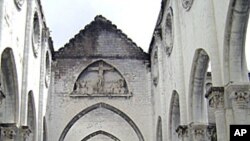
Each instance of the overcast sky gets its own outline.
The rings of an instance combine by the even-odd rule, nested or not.
[[[71,39],[76,34],[88,24],[94,20],[95,15],[102,15],[108,19],[120,29],[139,46],[143,48],[143,50],[147,52],[152,37],[152,33],[154,29],[160,8],[161,0],[42,0],[43,9],[44,11],[47,24],[50,28],[52,37],[54,42],[54,46],[56,50],[61,47]],[[248,34],[246,42],[246,53],[248,63],[248,67],[250,70],[250,28],[248,28]]]
[[[154,29],[160,8],[161,0],[59,0],[42,0],[43,8],[45,14],[46,22],[51,31],[51,34],[54,42],[54,46],[56,50],[61,47],[71,39],[76,34],[88,24],[94,20],[95,15],[102,15],[108,19],[120,29],[139,46],[143,48],[144,51],[148,51],[149,44],[152,37],[152,33]]]

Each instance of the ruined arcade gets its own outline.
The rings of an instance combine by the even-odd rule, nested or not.
[[[100,15],[93,17],[93,21],[77,33],[58,50],[54,50],[53,41],[46,23],[45,18],[40,0],[0,0],[0,51],[1,57],[0,68],[0,119],[1,141],[78,141],[195,141],[229,141],[229,125],[236,124],[250,124],[250,87],[247,64],[245,53],[245,44],[250,5],[250,0],[162,0],[161,6],[148,52],[144,51],[111,21]]]

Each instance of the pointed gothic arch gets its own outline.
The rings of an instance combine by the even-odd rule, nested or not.
[[[115,136],[110,133],[100,130],[95,132],[94,132],[83,138],[81,141],[87,141],[92,138],[96,136],[101,134],[102,135],[106,136],[115,141],[122,141]]]
[[[73,93],[72,91],[71,96],[131,96],[131,92],[130,94],[129,91],[127,83],[125,79],[121,73],[113,66],[102,60],[100,60],[92,63],[85,68],[79,75],[75,83],[73,89]]]
[[[2,123],[15,123],[18,121],[19,115],[19,99],[18,84],[18,80],[16,66],[15,60],[13,52],[11,48],[7,48],[2,52],[1,59],[1,88],[5,97],[1,106],[4,111],[8,111],[9,112],[4,112],[2,119]]]
[[[60,136],[59,141],[63,141],[67,134],[70,129],[77,121],[88,113],[96,109],[100,108],[104,108],[113,112],[118,115],[126,121],[132,128],[138,137],[139,141],[144,141],[144,138],[141,132],[138,127],[135,123],[130,117],[120,110],[108,104],[104,103],[98,103],[86,108],[74,116],[68,123],[64,129]]]
[[[178,135],[176,131],[176,130],[180,124],[180,109],[179,98],[179,94],[174,90],[172,94],[170,104],[169,121],[169,141],[177,141],[178,139]]]
[[[30,135],[29,136],[27,141],[32,141],[36,140],[36,126],[37,128],[36,123],[36,113],[35,104],[33,91],[29,91],[28,96],[28,107],[27,120],[27,124],[29,128],[31,131]]]
[[[245,48],[245,44],[247,27],[248,23],[249,13],[249,8],[250,2],[246,0],[241,1],[235,0],[230,0],[230,4],[226,22],[225,32],[224,39],[223,59],[224,65],[223,63],[224,69],[224,83],[226,84],[229,82],[249,82],[247,64],[246,65]]]
[[[200,123],[207,123],[207,104],[204,102],[206,102],[204,90],[205,86],[205,82],[209,63],[209,57],[205,50],[201,49],[197,49],[194,56],[193,61],[190,77],[189,90],[189,114],[190,112],[189,117],[191,122]]]

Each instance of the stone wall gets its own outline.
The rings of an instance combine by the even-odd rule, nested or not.
[[[174,140],[178,137],[184,140],[199,140],[204,139],[209,140],[212,136],[205,137],[205,132],[212,132],[213,137],[217,134],[217,140],[222,141],[229,140],[229,124],[249,124],[248,117],[245,113],[249,113],[248,92],[247,88],[249,84],[248,73],[245,60],[244,43],[249,12],[249,0],[223,0],[219,1],[179,0],[162,0],[162,10],[161,8],[149,51],[151,55],[151,69],[154,70],[156,64],[159,69],[158,74],[158,82],[157,86],[152,85],[154,100],[156,100],[155,109],[155,132],[157,132],[157,118],[162,116],[163,140]],[[177,129],[174,125],[179,122],[172,124],[172,111],[177,111],[172,107],[176,107],[170,100],[178,94],[179,112],[178,117],[180,121],[177,132],[171,132]],[[233,90],[233,97],[238,97],[243,90],[245,93],[242,100],[243,104],[237,108],[232,105],[232,98],[230,94]],[[211,88],[207,95],[205,87],[207,81],[211,81]],[[206,76],[209,67],[211,71],[211,79]],[[243,116],[241,120],[234,117],[237,113]],[[216,124],[217,133],[214,134],[215,124]],[[157,52],[157,56],[155,59],[155,52]],[[240,92],[236,92],[238,88]]]
[[[29,140],[42,140],[43,126],[43,115],[45,115],[43,97],[47,95],[49,84],[45,87],[45,71],[46,67],[45,62],[46,56],[46,52],[48,52],[47,59],[51,61],[51,55],[50,48],[48,44],[49,38],[48,28],[46,26],[42,9],[39,0],[1,0],[0,5],[0,43],[1,65],[1,72],[0,76],[1,80],[1,95],[0,116],[1,140],[15,140],[23,138],[22,135]],[[50,64],[48,60],[47,63]]]
[[[52,67],[52,91],[48,101],[48,109],[47,113],[48,127],[48,132],[49,140],[81,140],[95,133],[107,133],[121,140],[136,140],[141,141],[148,140],[152,140],[153,111],[152,102],[152,97],[150,87],[150,72],[148,56],[119,30],[107,20],[103,17],[97,16],[94,21],[78,34],[67,44],[55,54],[55,60]]]

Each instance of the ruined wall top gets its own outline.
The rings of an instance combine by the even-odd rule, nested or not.
[[[93,21],[71,39],[69,41],[66,45],[58,50],[54,55],[55,59],[62,58],[85,58],[83,57],[92,58],[118,58],[141,59],[147,59],[149,58],[147,53],[143,52],[143,50],[139,47],[129,38],[120,30],[108,20],[102,16],[95,16],[95,20]]]

